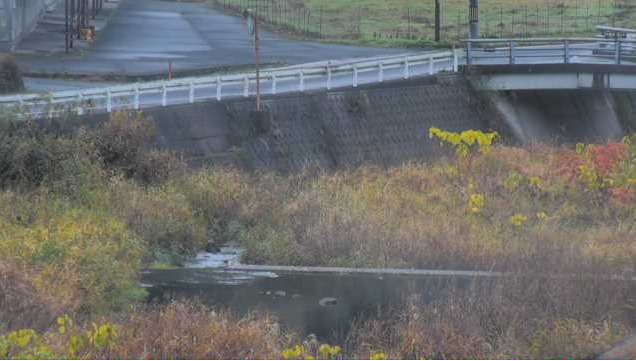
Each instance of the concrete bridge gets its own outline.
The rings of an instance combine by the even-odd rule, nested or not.
[[[554,90],[599,89],[630,90],[636,89],[636,39],[622,39],[610,40],[593,38],[545,39],[483,39],[466,41],[465,61],[459,69],[468,74],[476,88],[483,90]]]

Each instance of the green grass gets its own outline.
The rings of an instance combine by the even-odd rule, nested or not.
[[[349,0],[230,0],[209,0],[214,5],[227,11],[239,13],[246,8],[257,9],[266,23],[291,35],[328,41],[389,46],[406,46],[429,45],[434,36],[434,0],[362,0],[354,2]],[[525,1],[509,0],[482,0],[480,15],[482,36],[488,37],[584,36],[595,35],[595,25],[612,25],[624,27],[636,27],[636,3],[630,0],[529,0]],[[443,23],[442,38],[446,43],[467,37],[468,27],[468,0],[443,0]]]

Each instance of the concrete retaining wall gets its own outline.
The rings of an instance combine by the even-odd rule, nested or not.
[[[252,111],[254,104],[253,100],[233,100],[221,103],[213,102],[153,109],[146,111],[157,122],[157,144],[161,147],[181,151],[190,159],[214,163],[237,162],[252,168],[291,170],[307,167],[336,168],[363,164],[392,165],[429,159],[434,154],[441,153],[438,144],[428,139],[428,129],[434,126],[450,130],[485,129],[488,116],[482,112],[463,77],[455,75],[432,77],[340,91],[323,91],[264,99],[263,119],[256,119]]]

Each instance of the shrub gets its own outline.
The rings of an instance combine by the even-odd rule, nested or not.
[[[0,330],[11,331],[27,328],[34,328],[41,331],[45,330],[54,319],[54,315],[62,310],[53,310],[49,301],[40,294],[29,279],[25,271],[5,263],[0,263]]]
[[[24,90],[24,84],[21,72],[17,63],[13,57],[4,55],[0,59],[0,94],[15,93]]]
[[[53,302],[60,302],[59,309],[95,311],[117,308],[142,295],[137,284],[137,275],[143,250],[143,244],[128,231],[125,224],[106,213],[84,208],[69,208],[67,203],[48,196],[37,197],[20,205],[14,201],[22,197],[5,193],[0,196],[0,261],[12,260],[21,268],[33,270],[31,278],[33,284],[38,291]]]

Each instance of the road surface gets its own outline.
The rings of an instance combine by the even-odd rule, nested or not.
[[[197,70],[254,64],[253,42],[241,18],[220,13],[203,3],[159,0],[121,0],[119,7],[100,33],[95,43],[80,54],[43,56],[19,56],[19,62],[26,73],[51,73],[92,76],[109,74],[135,76],[167,73],[168,63],[172,62],[174,71]],[[287,39],[270,32],[262,32],[262,62],[274,64],[297,64],[323,60],[405,53],[405,49],[391,49],[325,44]],[[29,49],[29,37],[22,46]]]

